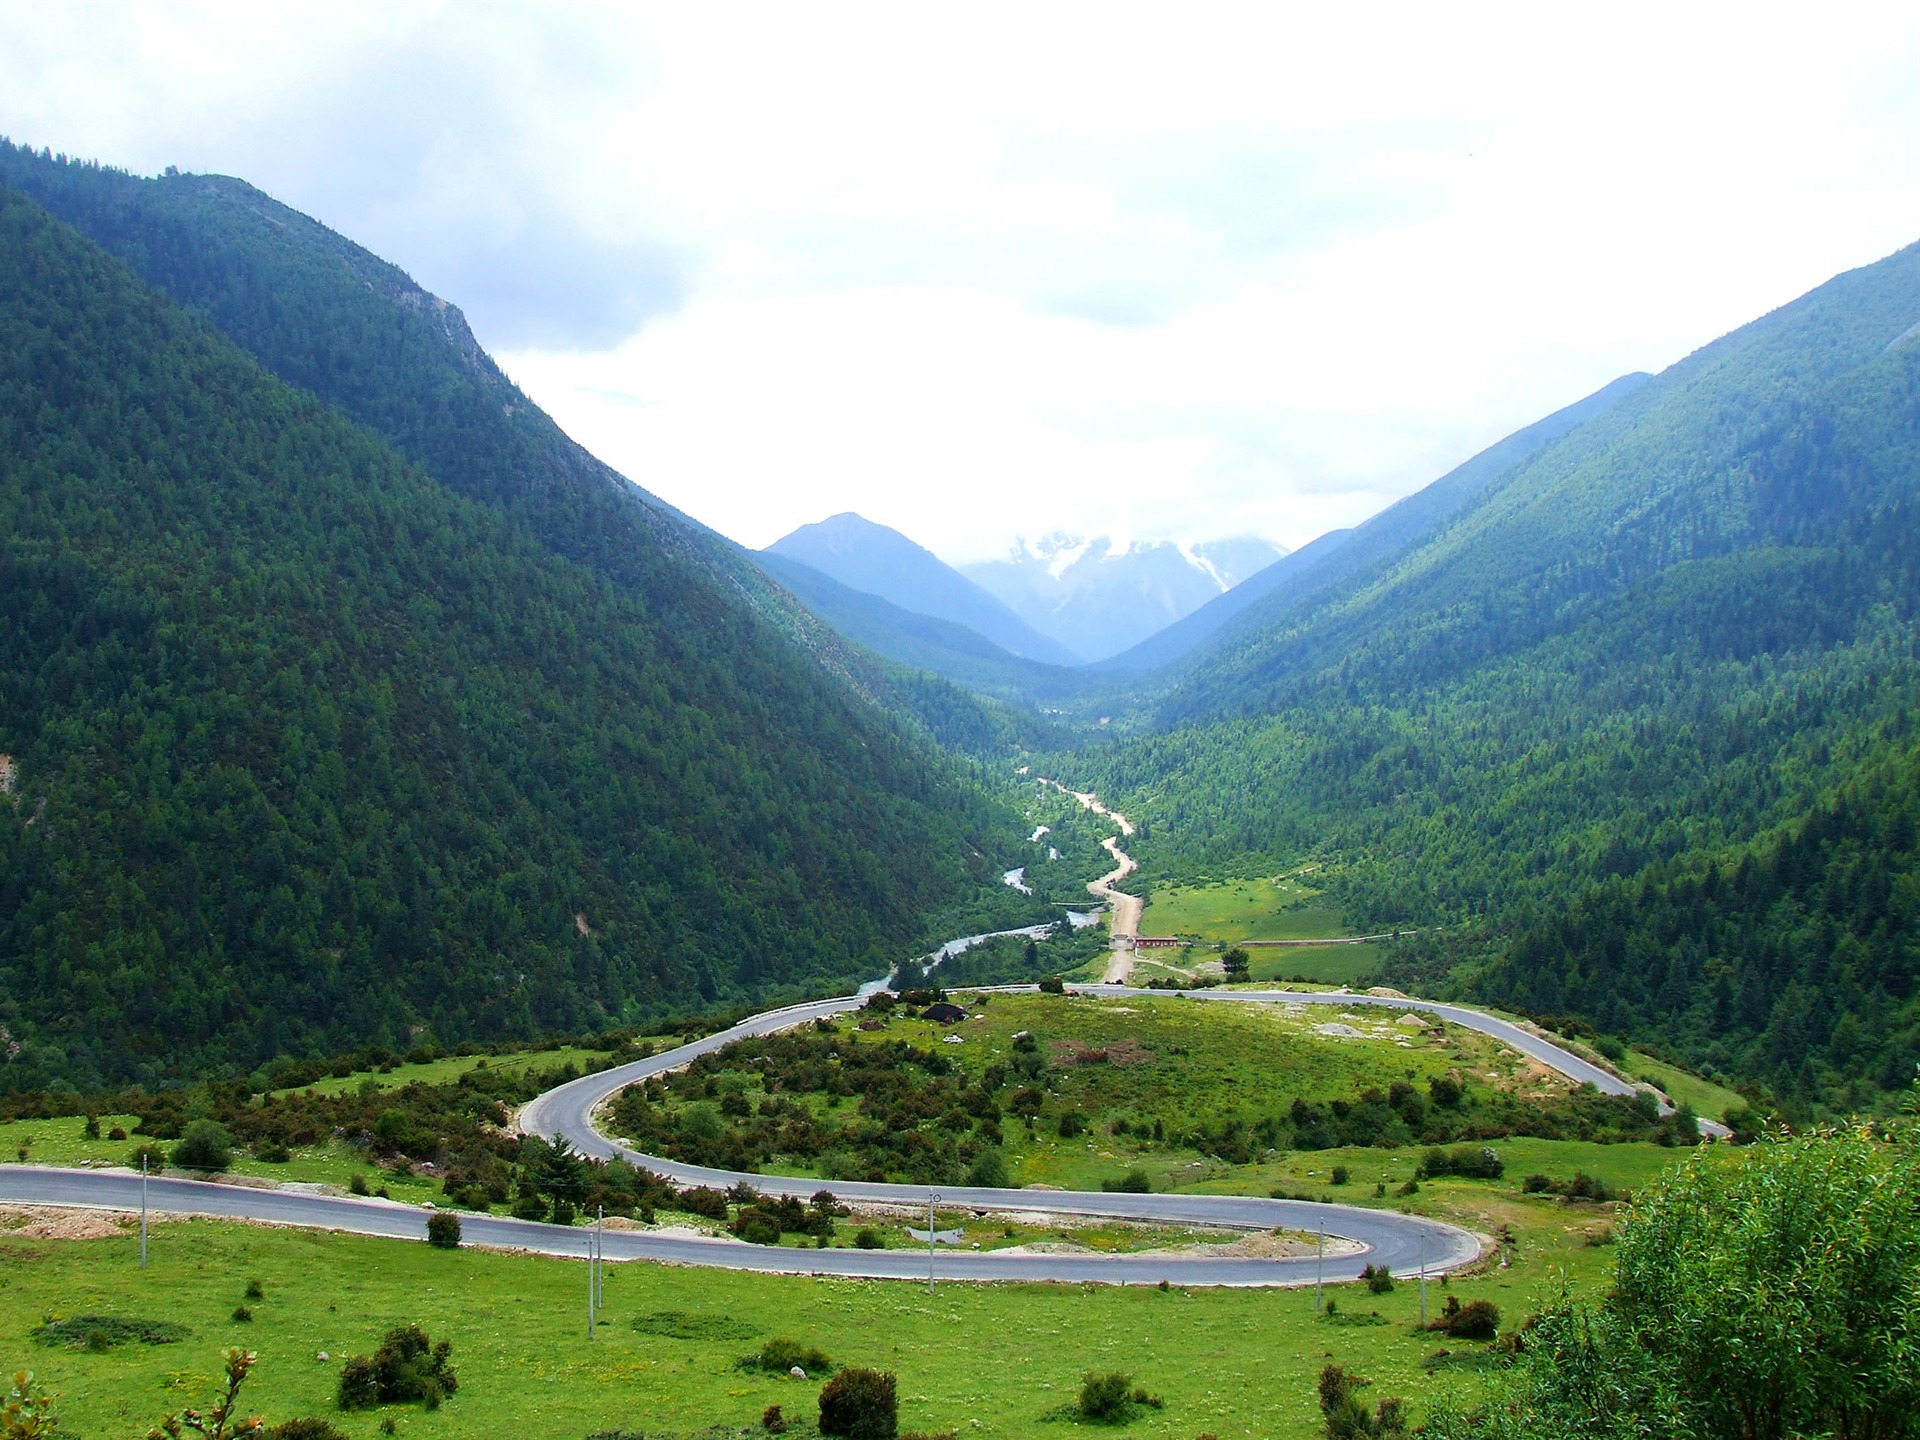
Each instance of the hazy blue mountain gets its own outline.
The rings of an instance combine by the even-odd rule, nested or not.
[[[998,597],[1034,627],[1091,662],[1120,653],[1194,611],[1286,555],[1285,548],[1258,537],[1239,537],[1187,545],[1164,541],[1117,546],[1105,537],[1085,537],[1059,532],[1038,539],[1017,541],[1006,558],[963,566],[963,572]]]
[[[1289,608],[1330,585],[1344,581],[1434,533],[1490,485],[1581,424],[1609,410],[1652,377],[1638,371],[1616,379],[1598,391],[1502,439],[1427,486],[1351,530],[1333,531],[1259,572],[1129,650],[1108,659],[1098,668],[1134,675],[1174,663],[1195,652],[1214,637],[1278,623]]]
[[[846,638],[890,660],[933,673],[992,696],[1025,702],[1066,698],[1078,693],[1087,682],[1083,669],[1049,665],[1012,654],[965,625],[905,609],[869,592],[858,590],[788,556],[767,549],[754,555],[758,564],[810,610]]]
[[[767,547],[767,552],[805,565],[853,589],[879,597],[904,610],[965,626],[1009,654],[1054,665],[1076,665],[1080,657],[1069,648],[1037,631],[1004,603],[900,532],[849,511],[798,529]]]

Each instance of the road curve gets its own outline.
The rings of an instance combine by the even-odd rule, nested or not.
[[[1464,1230],[1417,1217],[1347,1206],[1219,1195],[1137,1194],[942,1187],[942,1203],[952,1208],[1034,1211],[1131,1219],[1156,1223],[1318,1230],[1354,1241],[1367,1249],[1324,1263],[1328,1278],[1352,1278],[1364,1264],[1384,1262],[1397,1273],[1452,1268],[1472,1261],[1478,1245]],[[521,1110],[520,1129],[550,1139],[564,1138],[583,1153],[602,1159],[623,1158],[684,1185],[729,1186],[745,1182],[768,1194],[807,1197],[826,1183],[816,1179],[739,1173],[686,1164],[628,1149],[598,1131],[594,1111],[616,1091],[752,1036],[764,1035],[856,1009],[863,995],[804,1003],[758,1014],[729,1029],[643,1060],[580,1078],[542,1094]],[[1219,1003],[1285,1003],[1348,1006],[1370,1005],[1431,1013],[1494,1038],[1572,1078],[1613,1094],[1632,1094],[1635,1086],[1510,1022],[1459,1006],[1353,993],[1228,990],[1164,991],[1091,983],[1075,990],[1102,997],[1181,998]],[[1214,1261],[1243,1279],[1214,1279],[1208,1283],[1293,1283],[1312,1278],[1317,1261]],[[856,1202],[924,1206],[929,1191],[923,1187],[857,1182],[832,1182],[834,1194]],[[991,1254],[954,1254],[947,1258],[957,1273],[982,1274]],[[1131,1280],[1122,1257],[1101,1261],[1111,1279]],[[1051,1257],[1039,1257],[1049,1274],[1019,1278],[1078,1278],[1052,1272]],[[1164,1267],[1167,1261],[1153,1260],[1142,1268]],[[1014,992],[1034,987],[984,987]]]
[[[931,1259],[921,1251],[799,1250],[622,1230],[605,1234],[606,1257],[776,1273],[918,1279],[977,1280],[1269,1286],[1353,1279],[1366,1263],[1383,1263],[1401,1276],[1459,1268],[1478,1257],[1478,1241],[1463,1229],[1425,1218],[1350,1206],[1224,1195],[1107,1193],[951,1187],[938,1192],[943,1207],[1099,1216],[1157,1223],[1323,1232],[1363,1247],[1355,1253],[1318,1260],[1166,1255],[1022,1255],[942,1250]],[[717,1171],[632,1152],[594,1128],[593,1111],[615,1091],[749,1036],[767,1034],[858,1008],[865,994],[781,1007],[652,1058],[580,1078],[540,1095],[523,1109],[519,1124],[527,1133],[566,1140],[598,1159],[622,1156],[683,1185],[749,1183],[765,1193],[809,1196],[823,1186],[819,1180]],[[153,1211],[223,1217],[402,1239],[424,1239],[427,1210],[395,1202],[158,1177],[147,1182]],[[1112,985],[1085,985],[1080,992],[1107,997],[1183,998],[1214,1003],[1288,1003],[1416,1009],[1484,1033],[1571,1077],[1612,1093],[1631,1093],[1632,1085],[1511,1023],[1460,1006],[1346,993],[1233,990],[1155,991]],[[135,1210],[140,1205],[141,1179],[129,1172],[0,1165],[0,1201]],[[504,1217],[462,1214],[466,1243],[560,1256],[584,1256],[585,1231]],[[927,1204],[927,1188],[835,1181],[833,1192],[848,1200],[914,1206]]]

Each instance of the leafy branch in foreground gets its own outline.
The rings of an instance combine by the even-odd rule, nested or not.
[[[1438,1440],[1508,1440],[1572,1436],[1616,1440],[1657,1434],[1694,1440],[1785,1440],[1786,1436],[1865,1440],[1911,1435],[1920,1419],[1920,1357],[1911,1335],[1920,1300],[1920,1139],[1904,1124],[1891,1133],[1862,1125],[1794,1139],[1778,1133],[1729,1160],[1705,1151],[1666,1176],[1634,1205],[1620,1235],[1615,1289],[1596,1305],[1561,1299],[1525,1327],[1514,1366],[1471,1415],[1439,1403],[1426,1431]]]

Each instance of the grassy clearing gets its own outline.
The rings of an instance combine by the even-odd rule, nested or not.
[[[1243,879],[1204,884],[1155,887],[1142,920],[1142,934],[1179,935],[1226,943],[1249,940],[1315,939],[1341,937],[1350,934],[1337,907],[1316,890],[1292,877],[1272,879]]]
[[[1633,1076],[1655,1084],[1677,1103],[1689,1103],[1700,1116],[1720,1120],[1729,1108],[1746,1104],[1745,1099],[1737,1092],[1675,1066],[1630,1049],[1624,1069]]]
[[[415,1082],[431,1085],[450,1085],[472,1069],[489,1068],[504,1074],[520,1075],[530,1068],[549,1070],[570,1063],[584,1071],[593,1063],[604,1059],[608,1052],[568,1046],[551,1049],[522,1051],[498,1055],[448,1056],[422,1063],[398,1063],[390,1069],[323,1078],[307,1086],[291,1088],[327,1096],[370,1087],[382,1091],[396,1089]]]
[[[933,1297],[917,1284],[751,1276],[641,1264],[610,1266],[597,1340],[585,1339],[584,1270],[578,1263],[202,1221],[181,1221],[157,1230],[150,1270],[137,1270],[137,1241],[7,1241],[0,1273],[0,1363],[32,1367],[58,1396],[65,1423],[78,1435],[139,1434],[162,1412],[209,1398],[222,1345],[243,1344],[261,1354],[246,1403],[275,1422],[296,1414],[326,1414],[355,1440],[374,1440],[385,1418],[418,1440],[490,1434],[574,1438],[607,1428],[685,1433],[714,1423],[749,1429],[770,1403],[811,1420],[818,1386],[735,1368],[738,1359],[776,1335],[821,1348],[838,1364],[875,1364],[900,1374],[901,1428],[1008,1437],[1045,1433],[1041,1416],[1073,1397],[1084,1371],[1122,1369],[1167,1398],[1166,1410],[1142,1415],[1124,1433],[1187,1440],[1201,1432],[1305,1439],[1320,1432],[1313,1387],[1321,1364],[1340,1363],[1375,1379],[1374,1394],[1426,1395],[1473,1382],[1453,1369],[1426,1370],[1435,1351],[1480,1348],[1416,1331],[1417,1285],[1375,1297],[1356,1284],[1327,1288],[1344,1313],[1378,1312],[1387,1324],[1330,1324],[1315,1315],[1312,1291],[1211,1291],[943,1284]],[[437,1413],[411,1407],[341,1416],[331,1405],[342,1358],[371,1350],[387,1326],[411,1321],[452,1342],[461,1388]],[[1451,1282],[1450,1294],[1493,1300],[1513,1324],[1565,1277],[1578,1288],[1600,1281],[1607,1253],[1547,1225],[1518,1247],[1512,1266]],[[194,1332],[178,1344],[90,1353],[34,1346],[28,1333],[50,1313],[167,1317]],[[265,1290],[246,1325],[230,1319],[251,1279]],[[1514,1200],[1514,1207],[1558,1219],[1551,1206]],[[1436,1282],[1428,1298],[1436,1313],[1443,1293]]]

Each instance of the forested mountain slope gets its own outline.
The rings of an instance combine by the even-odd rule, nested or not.
[[[1320,595],[1277,625],[1207,652],[1159,712],[1162,728],[1084,760],[1146,830],[1147,865],[1218,864],[1237,856],[1325,855],[1355,923],[1412,922],[1450,927],[1397,962],[1423,984],[1442,978],[1546,1013],[1572,1009],[1737,1077],[1761,1077],[1798,1104],[1841,1103],[1848,1086],[1898,1083],[1920,1052],[1915,942],[1920,900],[1905,823],[1915,784],[1920,491],[1920,346],[1901,339],[1920,317],[1920,246],[1849,274],[1687,358],[1506,474],[1425,543]]]
[[[1482,493],[1552,443],[1633,393],[1649,376],[1637,373],[1618,378],[1598,391],[1498,441],[1433,482],[1350,531],[1334,531],[1269,566],[1172,625],[1096,668],[1136,674],[1175,664],[1209,644],[1225,644],[1230,636],[1251,636],[1284,624],[1289,615],[1311,604],[1323,591],[1384,566],[1409,547],[1427,541]]]
[[[0,752],[10,757],[0,842],[0,1086],[158,1076],[358,1043],[594,1026],[616,1016],[816,978],[868,976],[896,957],[927,911],[996,878],[988,841],[1008,819],[954,766],[804,658],[783,632],[674,547],[685,529],[582,534],[561,554],[588,490],[483,450],[455,457],[475,494],[459,494],[332,409],[282,382],[35,205],[0,186]],[[457,409],[471,396],[418,383],[422,434],[452,443],[478,429],[436,428],[435,394]],[[264,314],[296,297],[256,295]]]
[[[149,179],[0,142],[0,182],[13,184],[130,265],[147,282],[206,319],[284,381],[310,391],[378,434],[450,489],[506,511],[556,554],[597,568],[616,584],[645,594],[673,576],[656,600],[672,608],[692,594],[718,615],[754,609],[823,667],[877,702],[918,717],[940,741],[974,754],[999,749],[1010,718],[961,689],[905,672],[852,645],[764,575],[743,550],[622,477],[573,441],[505,377],[473,337],[457,307],[424,291],[398,268],[236,178],[175,174]],[[705,621],[696,614],[683,618],[696,631]]]

